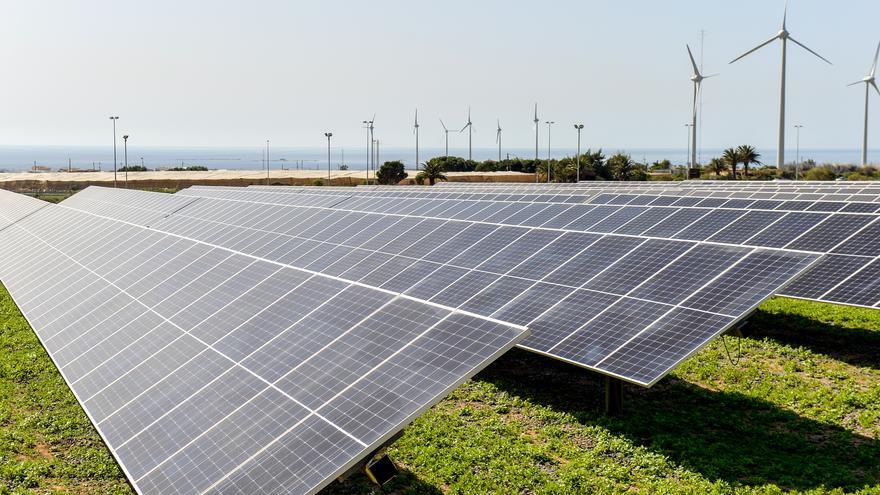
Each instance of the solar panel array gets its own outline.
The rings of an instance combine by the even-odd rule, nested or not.
[[[820,263],[782,291],[783,296],[869,307],[880,307],[880,284],[876,283],[880,269],[880,203],[857,201],[793,200],[703,198],[691,196],[666,196],[650,194],[599,194],[584,198],[588,204],[559,202],[557,196],[530,195],[524,198],[497,193],[489,195],[445,192],[448,188],[433,192],[386,190],[324,191],[320,188],[255,188],[266,201],[285,202],[283,194],[316,197],[349,195],[351,199],[338,203],[340,207],[362,211],[416,213],[427,216],[446,218],[483,218],[495,223],[515,225],[551,226],[585,232],[605,232],[710,241],[745,246],[779,248],[828,254]],[[307,199],[296,204],[310,204],[316,199]],[[469,207],[455,209],[469,203]]]
[[[820,257],[815,254],[762,249],[682,239],[577,231],[560,228],[579,218],[579,214],[545,227],[496,224],[490,211],[477,220],[432,217],[413,211],[406,214],[358,210],[352,199],[326,208],[327,196],[268,193],[251,189],[197,188],[178,194],[199,199],[152,226],[156,229],[226,247],[287,264],[454,307],[528,327],[533,333],[520,346],[644,386],[652,385],[683,360],[747,314]],[[97,187],[79,194],[99,204],[113,202]],[[534,217],[532,211],[520,211],[521,218]],[[474,205],[459,202],[458,212]],[[132,197],[127,204],[144,204]]]
[[[195,203],[191,197],[138,193],[136,207],[122,208],[74,196],[67,206],[46,205],[0,231],[0,277],[136,490],[144,494],[232,493],[314,493],[376,449],[436,401],[515,344],[527,333],[525,329],[388,291],[294,267],[215,244],[142,226]],[[0,194],[0,212],[29,210],[27,198]],[[102,190],[108,199],[132,198],[124,191]],[[83,212],[89,207],[124,219]]]

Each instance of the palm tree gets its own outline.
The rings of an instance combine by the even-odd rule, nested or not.
[[[750,164],[761,164],[760,158],[761,154],[756,151],[755,148],[749,145],[740,145],[736,150],[739,157],[739,161],[744,164],[744,177],[748,179],[749,167]]]
[[[432,160],[422,164],[422,170],[416,175],[415,180],[420,184],[427,180],[432,187],[436,181],[446,181],[447,179],[443,165],[437,161]]]
[[[715,174],[716,177],[718,177],[727,170],[727,164],[723,159],[715,157],[717,158],[712,158],[707,166],[708,170]]]
[[[736,181],[737,165],[740,160],[739,154],[735,148],[728,148],[723,151],[722,158],[730,167],[731,171],[731,178]]]

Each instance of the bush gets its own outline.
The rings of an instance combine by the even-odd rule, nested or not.
[[[377,180],[380,184],[387,185],[395,185],[407,178],[408,175],[402,162],[398,161],[385,161],[380,167],[376,174]]]
[[[312,185],[315,186],[324,186],[324,181],[321,179],[319,178],[314,180]]]
[[[835,180],[837,176],[833,170],[829,167],[825,166],[818,166],[820,167],[815,167],[808,170],[804,173],[804,177],[806,180],[821,181],[826,181]]]
[[[435,157],[428,160],[427,164],[435,164],[440,166],[444,171],[451,172],[469,172],[476,171],[477,166],[477,162],[459,157],[451,156],[443,156],[439,157]]]
[[[125,166],[118,169],[119,172],[145,172],[149,170],[145,167],[140,165],[127,165],[129,166]]]

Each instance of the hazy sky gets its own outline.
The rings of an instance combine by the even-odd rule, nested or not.
[[[776,137],[780,48],[778,42],[731,66],[728,61],[775,34],[781,22],[782,3],[774,0],[510,1],[316,1],[276,0],[202,1],[184,0],[114,1],[6,0],[0,20],[0,145],[30,144],[97,145],[110,141],[110,114],[120,115],[119,128],[143,146],[257,146],[267,138],[280,146],[320,146],[328,129],[340,145],[360,146],[365,139],[360,122],[376,113],[376,136],[387,146],[407,146],[412,142],[412,112],[419,107],[423,146],[436,147],[443,143],[438,116],[451,127],[464,125],[468,105],[472,106],[476,147],[494,147],[496,116],[500,118],[507,146],[528,147],[533,142],[532,105],[537,100],[541,120],[557,120],[553,143],[574,146],[573,121],[585,122],[584,144],[608,148],[685,146],[692,86],[685,42],[699,55],[700,28],[705,29],[705,73],[722,73],[704,84],[703,148],[747,143],[773,148]],[[793,36],[835,63],[831,67],[790,43],[788,124],[803,123],[803,147],[858,148],[861,134],[864,87],[844,87],[866,74],[879,38],[880,2],[873,0],[791,0],[788,27]],[[872,145],[880,148],[880,97],[874,94]]]

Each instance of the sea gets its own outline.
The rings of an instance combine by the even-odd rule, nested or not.
[[[197,166],[203,166],[213,170],[266,170],[265,148],[250,147],[129,147],[127,160],[130,165],[143,165],[150,169]],[[77,169],[84,170],[113,170],[113,147],[47,145],[43,146],[24,146],[0,145],[0,171],[57,170]],[[328,165],[327,149],[319,147],[270,147],[268,164],[272,170],[326,170]],[[668,159],[676,166],[687,162],[687,150],[683,148],[636,148],[602,148],[606,156],[619,152],[629,153],[636,162],[647,163]],[[800,160],[812,160],[819,164],[826,163],[843,164],[860,162],[860,149],[801,149]],[[330,167],[336,171],[343,164],[351,170],[364,170],[370,153],[363,147],[331,148]],[[413,147],[379,147],[379,163],[391,160],[401,160],[408,169],[415,169],[415,151]],[[502,148],[501,158],[534,158],[534,148]],[[498,148],[473,148],[473,160],[499,159]],[[423,163],[432,157],[445,155],[444,148],[425,147],[419,149],[419,161]],[[557,158],[576,155],[576,148],[551,148],[550,157]],[[702,149],[699,161],[705,163],[722,153],[722,149]],[[775,160],[775,149],[758,149],[767,162],[771,165]],[[116,156],[117,166],[122,167],[126,159],[123,147],[119,145]],[[468,157],[466,149],[449,149],[449,155]],[[786,155],[788,161],[795,162],[795,150],[789,150]],[[539,149],[541,159],[548,156],[546,146]],[[870,151],[869,158],[878,157],[877,151]]]

